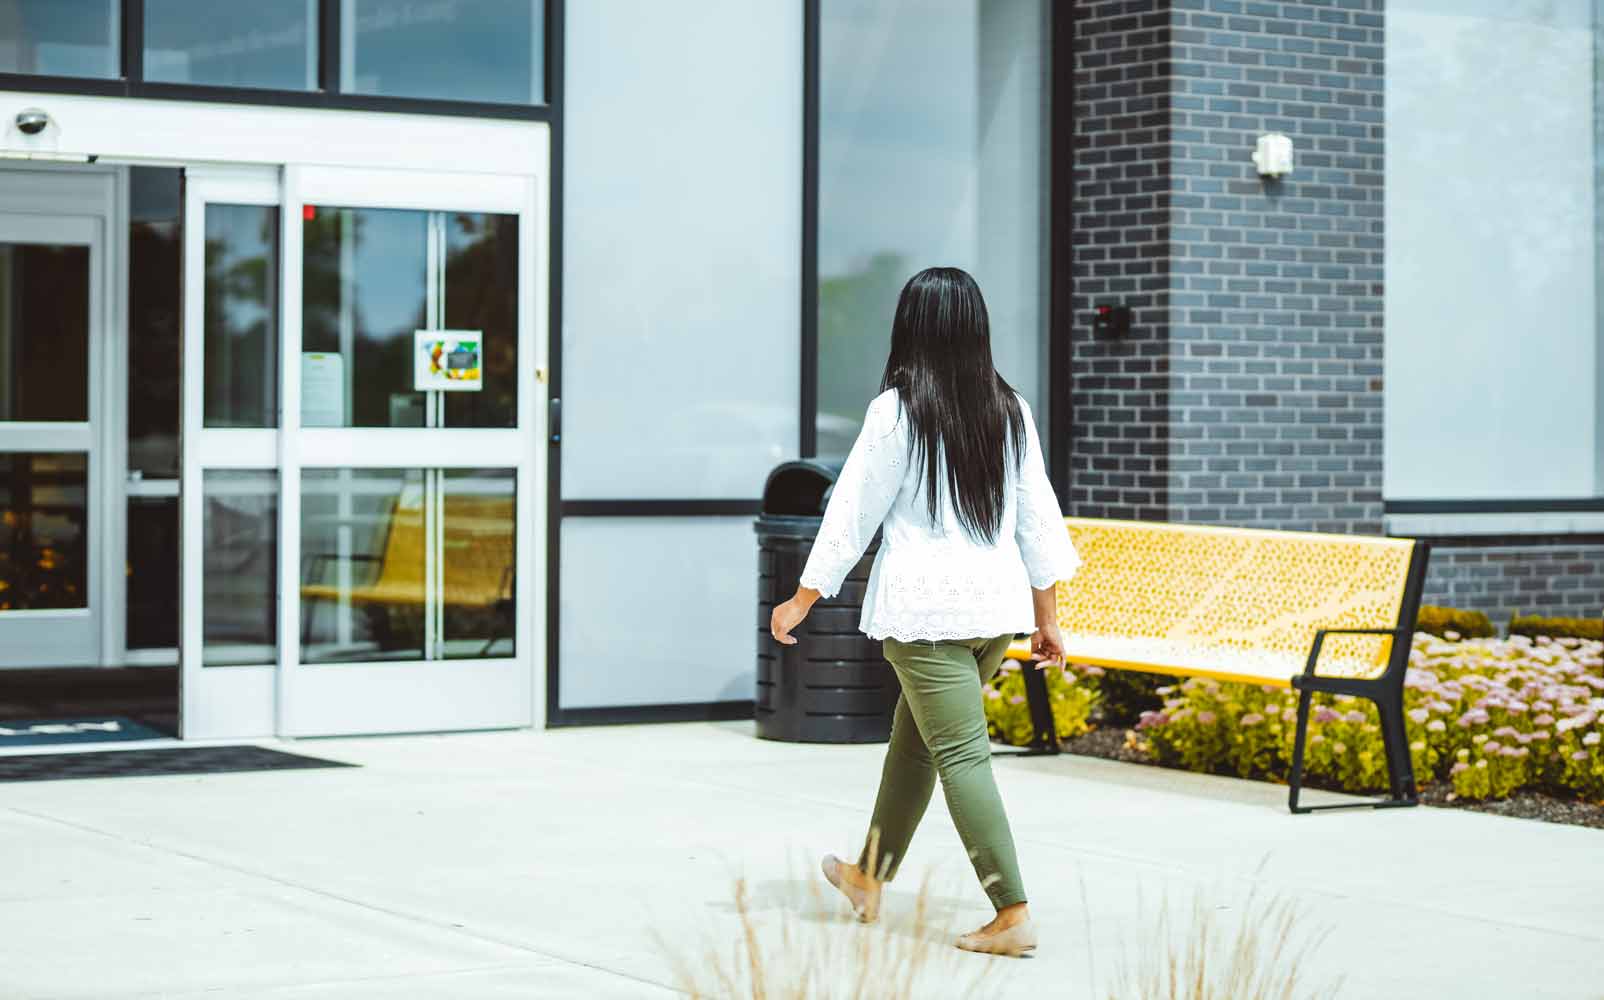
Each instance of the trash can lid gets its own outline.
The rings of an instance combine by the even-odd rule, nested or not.
[[[761,513],[766,514],[818,517],[822,515],[833,487],[839,475],[843,464],[842,460],[816,458],[787,461],[775,467],[768,476],[762,498]]]

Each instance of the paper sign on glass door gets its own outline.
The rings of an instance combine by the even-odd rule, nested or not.
[[[414,389],[418,391],[479,391],[482,387],[483,333],[476,330],[417,330],[415,334],[414,367]]]

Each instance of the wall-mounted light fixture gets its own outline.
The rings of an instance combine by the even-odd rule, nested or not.
[[[17,112],[11,120],[12,129],[7,129],[3,141],[16,148],[0,148],[0,159],[81,163],[94,163],[98,157],[93,153],[64,152],[59,149],[61,131],[59,123],[46,111],[37,107],[30,107]]]
[[[1260,175],[1273,179],[1278,179],[1292,172],[1294,164],[1293,143],[1290,137],[1281,133],[1269,133],[1259,137],[1252,158]]]

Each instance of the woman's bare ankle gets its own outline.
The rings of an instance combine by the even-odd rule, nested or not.
[[[1005,906],[997,911],[994,919],[982,929],[982,933],[991,933],[1000,932],[1030,919],[1028,904],[1022,902]]]
[[[842,879],[857,888],[868,889],[875,883],[857,864],[843,864],[840,870]]]

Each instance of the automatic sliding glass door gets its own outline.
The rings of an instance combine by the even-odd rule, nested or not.
[[[104,255],[98,221],[83,217],[0,214],[0,668],[99,665],[105,597],[98,568],[108,542],[96,525],[103,522],[100,495],[105,457],[97,445],[98,401],[96,372],[105,334],[98,323],[104,286]]]
[[[300,231],[299,349],[285,357],[287,397],[299,424],[286,437],[286,503],[284,560],[298,569],[281,625],[293,614],[295,642],[285,689],[283,730],[296,735],[517,726],[533,722],[533,636],[520,609],[530,608],[534,505],[541,492],[535,485],[533,318],[525,276],[533,273],[530,187],[525,182],[309,169],[289,171],[290,227]]]
[[[289,167],[268,177],[235,171],[191,171],[188,230],[188,286],[202,292],[186,304],[186,365],[206,378],[186,381],[184,673],[185,735],[316,735],[522,726],[533,722],[534,632],[522,609],[533,608],[538,488],[532,292],[524,276],[533,273],[533,187],[523,179]]]

